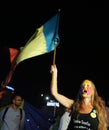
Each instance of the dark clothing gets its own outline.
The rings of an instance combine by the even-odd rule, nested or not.
[[[93,109],[90,113],[86,114],[84,114],[77,112],[73,112],[71,116],[72,116],[71,119],[71,121],[70,122],[67,130],[98,130],[98,121],[97,114],[95,109]]]

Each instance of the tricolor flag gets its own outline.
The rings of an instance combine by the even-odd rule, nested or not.
[[[10,61],[12,64],[9,72],[6,77],[6,79],[2,82],[1,86],[3,87],[7,87],[5,86],[8,85],[10,81],[16,67],[20,62],[26,60],[26,59],[34,57],[45,53],[49,53],[49,52],[54,50],[57,46],[59,44],[60,40],[58,33],[59,25],[59,21],[60,11],[58,11],[57,14],[56,14],[43,25],[41,27],[37,28],[35,33],[33,35],[28,41],[25,46],[20,48],[20,51],[16,49],[12,48],[9,48],[10,52]]]
[[[59,18],[60,12],[59,12],[50,19],[43,25],[40,27],[36,29],[36,31],[26,44],[24,47],[22,47],[16,61],[17,65],[18,64],[22,61],[26,59],[31,58],[36,56],[41,55],[45,53],[47,53],[53,50],[54,50],[54,44],[56,44],[56,46],[57,46],[60,40],[59,37],[58,33],[59,25]]]

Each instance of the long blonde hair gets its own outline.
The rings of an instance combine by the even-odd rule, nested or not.
[[[87,80],[88,81],[90,82],[94,90],[93,95],[92,93],[91,101],[93,108],[95,108],[97,112],[99,124],[98,125],[98,130],[107,130],[107,121],[106,108],[104,103],[104,99],[103,101],[102,97],[99,96],[96,88],[94,84],[91,80]],[[81,106],[82,102],[82,98],[80,94],[80,91],[77,96],[76,100],[72,107],[74,111],[75,110],[78,111]],[[84,80],[81,85],[82,87],[83,84],[86,80],[85,80]]]

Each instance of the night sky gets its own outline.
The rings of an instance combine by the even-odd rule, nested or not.
[[[75,98],[79,88],[82,80],[87,78],[93,80],[97,88],[99,94],[108,100],[109,98],[108,92],[109,82],[109,75],[108,77],[109,69],[109,65],[108,61],[109,57],[109,51],[108,42],[109,44],[107,29],[108,31],[107,25],[106,14],[103,8],[88,8],[88,4],[85,9],[79,8],[81,4],[73,3],[75,4],[65,2],[57,1],[48,1],[44,2],[42,7],[42,1],[35,6],[35,3],[26,3],[25,6],[18,2],[16,6],[9,6],[6,12],[1,13],[0,28],[0,62],[1,63],[0,68],[0,83],[4,79],[9,70],[10,65],[8,47],[18,48],[24,45],[29,39],[35,31],[37,27],[43,24],[50,18],[61,8],[60,16],[59,29],[60,43],[57,48],[56,55],[56,62],[58,69],[58,75],[59,73],[58,79],[59,91],[68,97]],[[53,52],[51,52],[46,54],[29,59],[22,62],[16,68],[10,83],[9,85],[14,87],[16,91],[19,91],[27,101],[37,106],[41,104],[41,99],[40,94],[42,93],[46,94],[50,94],[50,82],[51,80],[50,67],[53,62]]]

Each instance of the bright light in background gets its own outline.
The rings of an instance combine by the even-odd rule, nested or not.
[[[53,116],[54,117],[55,117],[57,110],[58,107],[60,107],[60,103],[56,101],[53,97],[48,94],[45,94],[41,93],[40,95],[44,104],[44,108],[46,105],[46,110],[49,110],[49,112],[52,112]]]
[[[60,106],[59,102],[53,101],[55,100],[51,100],[47,102],[47,106],[53,106],[56,107],[54,106],[59,107]]]
[[[45,100],[47,101],[50,100],[50,96],[46,94],[41,93],[41,97]]]
[[[6,88],[12,91],[16,91],[15,90],[14,88],[10,86],[6,86]]]
[[[41,97],[43,97],[44,96],[42,92]]]
[[[48,100],[51,98],[48,96],[46,96],[45,99]]]
[[[41,97],[43,97],[43,99],[46,103],[46,107],[47,106],[59,107],[60,106],[59,102],[58,102],[54,100],[52,100],[52,99],[49,95],[41,93]]]

